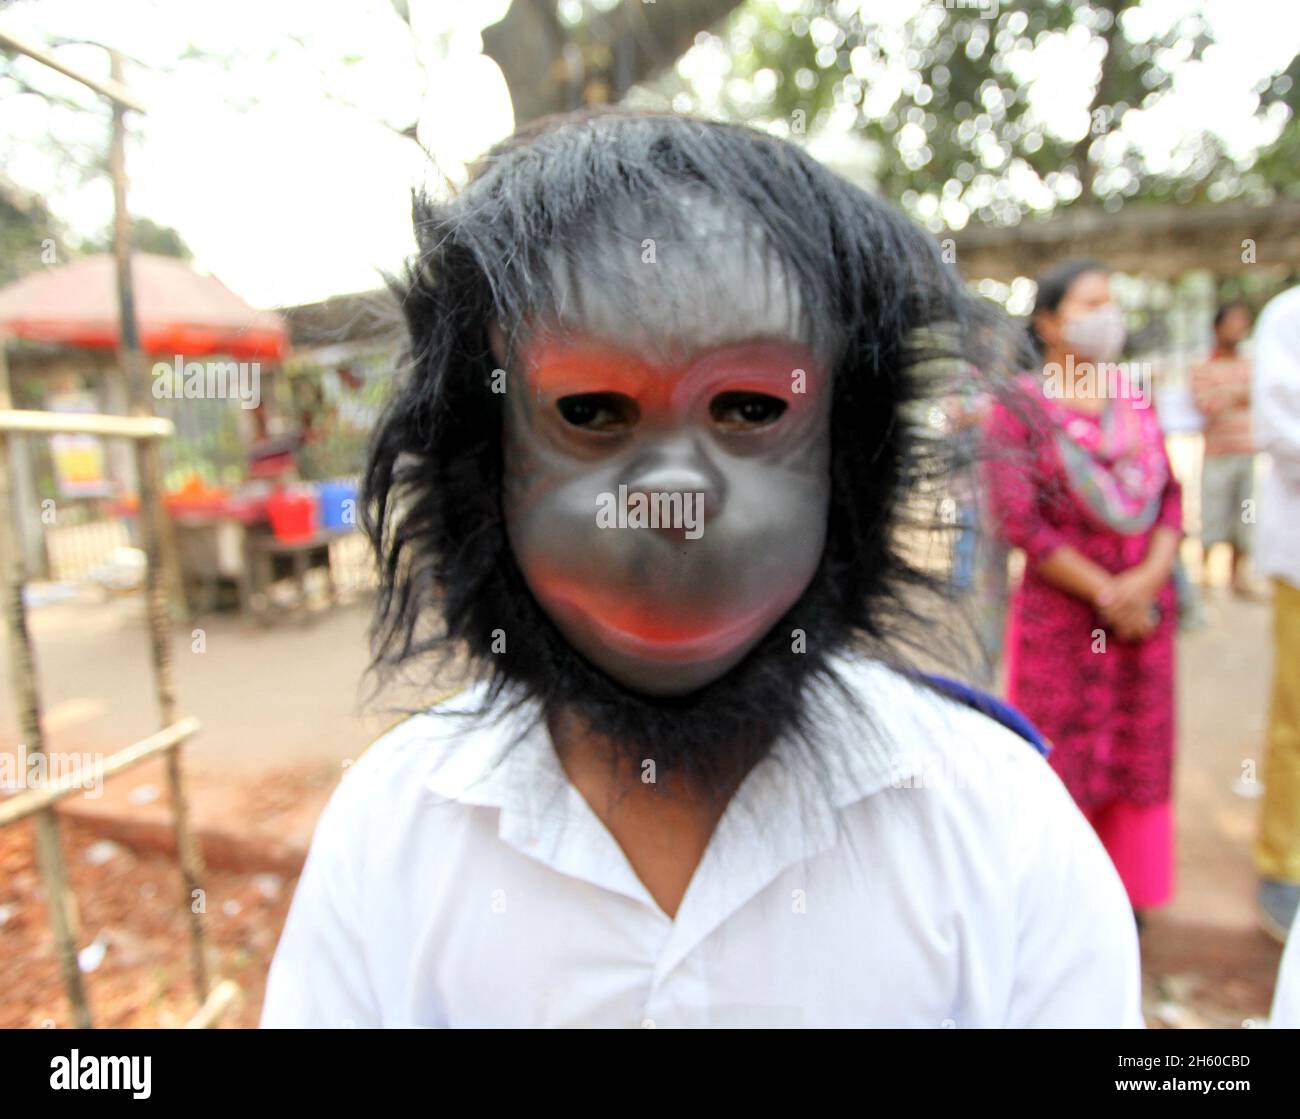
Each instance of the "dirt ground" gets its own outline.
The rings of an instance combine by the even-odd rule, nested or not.
[[[199,715],[205,728],[185,749],[195,822],[212,865],[204,881],[214,966],[243,987],[242,999],[222,1024],[255,1026],[266,973],[316,816],[345,765],[401,714],[394,704],[377,710],[360,707],[358,685],[365,664],[365,600],[296,623],[268,628],[211,616],[175,633],[180,711]],[[1207,600],[1208,627],[1180,638],[1180,754],[1177,779],[1178,879],[1176,901],[1150,918],[1143,939],[1147,1015],[1152,1027],[1253,1027],[1266,1018],[1280,951],[1255,925],[1250,855],[1259,787],[1250,770],[1260,759],[1271,671],[1268,606],[1216,592]],[[100,798],[70,800],[62,843],[78,900],[86,982],[96,1023],[105,1026],[175,1026],[195,1010],[188,974],[187,916],[180,906],[181,882],[167,844],[169,808],[161,766],[155,763],[110,781]],[[138,601],[67,601],[36,608],[31,614],[51,749],[108,753],[156,729]],[[60,983],[33,853],[31,822],[0,829],[0,1027],[37,1027],[72,1023]],[[0,689],[0,750],[17,747],[7,671]]]
[[[183,887],[174,860],[158,853],[139,853],[97,835],[96,831],[76,821],[62,829],[62,844],[79,910],[82,969],[93,1021],[98,1028],[182,1027],[197,1007],[189,970],[189,915],[181,906]],[[0,955],[4,960],[4,993],[0,1000],[0,1028],[58,1028],[74,1026],[73,1014],[64,995],[34,856],[34,826],[29,820],[0,831]],[[269,963],[290,902],[295,881],[275,873],[234,872],[214,869],[205,876],[207,928],[214,971],[239,983],[243,994],[220,1023],[229,1027],[256,1027]]]

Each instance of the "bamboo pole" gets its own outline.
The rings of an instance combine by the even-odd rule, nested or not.
[[[119,105],[141,113],[145,112],[144,106],[129,93],[119,80],[104,81],[84,74],[67,65],[45,50],[20,38],[5,30],[0,30],[0,45],[30,57],[48,67],[77,81]]]
[[[176,699],[172,667],[167,580],[160,561],[160,524],[165,518],[160,499],[158,446],[153,440],[136,444],[137,468],[141,488],[140,521],[147,559],[145,589],[153,673],[161,724],[165,728],[176,720]],[[209,992],[204,907],[198,904],[204,872],[201,852],[192,833],[179,749],[172,749],[167,756],[167,778],[172,801],[177,852],[183,887],[183,903],[190,912],[191,948],[191,971],[197,997],[201,1003]]]
[[[237,983],[229,979],[223,979],[217,984],[199,1009],[183,1028],[190,1029],[209,1029],[214,1027],[222,1015],[238,1000],[242,993]]]
[[[37,503],[30,445],[11,441],[9,445],[11,482],[15,512],[18,516],[21,531],[17,545],[23,556],[26,577],[46,577],[50,571],[50,561],[46,544],[44,528]],[[8,398],[12,402],[8,364],[8,344],[11,337],[4,324],[0,322],[0,381]]]
[[[101,781],[162,753],[174,750],[201,727],[199,721],[191,716],[183,719],[169,727],[114,753],[106,760],[92,767],[94,779]],[[56,803],[65,797],[85,789],[83,774],[79,771],[58,781],[47,782],[39,788],[29,790],[0,802],[0,827],[6,826]]]
[[[10,479],[8,435],[0,430],[0,571],[5,595],[5,620],[10,656],[14,696],[18,706],[21,739],[32,752],[44,753],[44,743],[35,657],[27,622],[24,589],[27,574],[19,543],[19,528]],[[50,806],[38,811],[35,822],[37,857],[47,896],[47,906],[61,971],[77,1028],[90,1028],[92,1023],[84,983],[77,957],[75,901],[68,886],[54,808]],[[8,379],[0,380],[0,409],[8,409],[11,403]]]
[[[85,434],[111,438],[148,439],[168,438],[174,435],[174,426],[170,420],[160,417],[133,417],[99,414],[54,413],[37,411],[0,409],[0,431],[28,434]]]
[[[146,557],[146,599],[153,671],[161,728],[176,722],[176,701],[170,647],[168,585],[177,586],[175,561],[168,562],[168,523],[162,504],[161,454],[157,440],[137,441],[136,456],[140,493],[140,525]],[[130,260],[130,220],[126,202],[125,119],[126,106],[114,100],[110,166],[114,195],[114,253],[118,285],[120,321],[120,354],[127,377],[131,414],[140,417],[152,417],[152,404],[145,387],[144,359],[140,347]],[[181,762],[180,749],[167,753],[167,777],[173,805],[177,851],[183,886],[183,903],[190,912],[191,972],[197,999],[202,1003],[210,993],[206,951],[205,907],[201,903],[202,856],[191,830]],[[123,60],[118,52],[110,51],[112,81],[122,84]]]

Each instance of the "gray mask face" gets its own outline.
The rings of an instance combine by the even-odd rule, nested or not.
[[[593,664],[630,689],[657,697],[686,694],[711,682],[737,664],[806,589],[822,557],[828,515],[831,393],[829,373],[804,343],[757,338],[649,354],[573,328],[530,334],[509,369],[504,412],[504,516],[513,553],[532,594],[569,642]]]

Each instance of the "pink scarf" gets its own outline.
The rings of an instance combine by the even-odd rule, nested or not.
[[[1072,410],[1062,402],[1042,395],[1034,378],[1037,397],[1052,424],[1058,452],[1073,494],[1107,525],[1122,534],[1140,534],[1150,529],[1157,519],[1169,476],[1161,429],[1153,408],[1136,406],[1139,402],[1126,395],[1107,400],[1101,413],[1094,416]]]

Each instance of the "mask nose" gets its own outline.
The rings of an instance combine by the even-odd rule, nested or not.
[[[627,482],[629,497],[644,495],[651,503],[661,503],[659,508],[680,511],[686,517],[697,516],[700,531],[721,511],[725,497],[725,478],[690,437],[663,441],[637,458],[629,473]],[[659,531],[678,539],[698,537],[683,520],[677,519],[666,525],[661,517]]]

